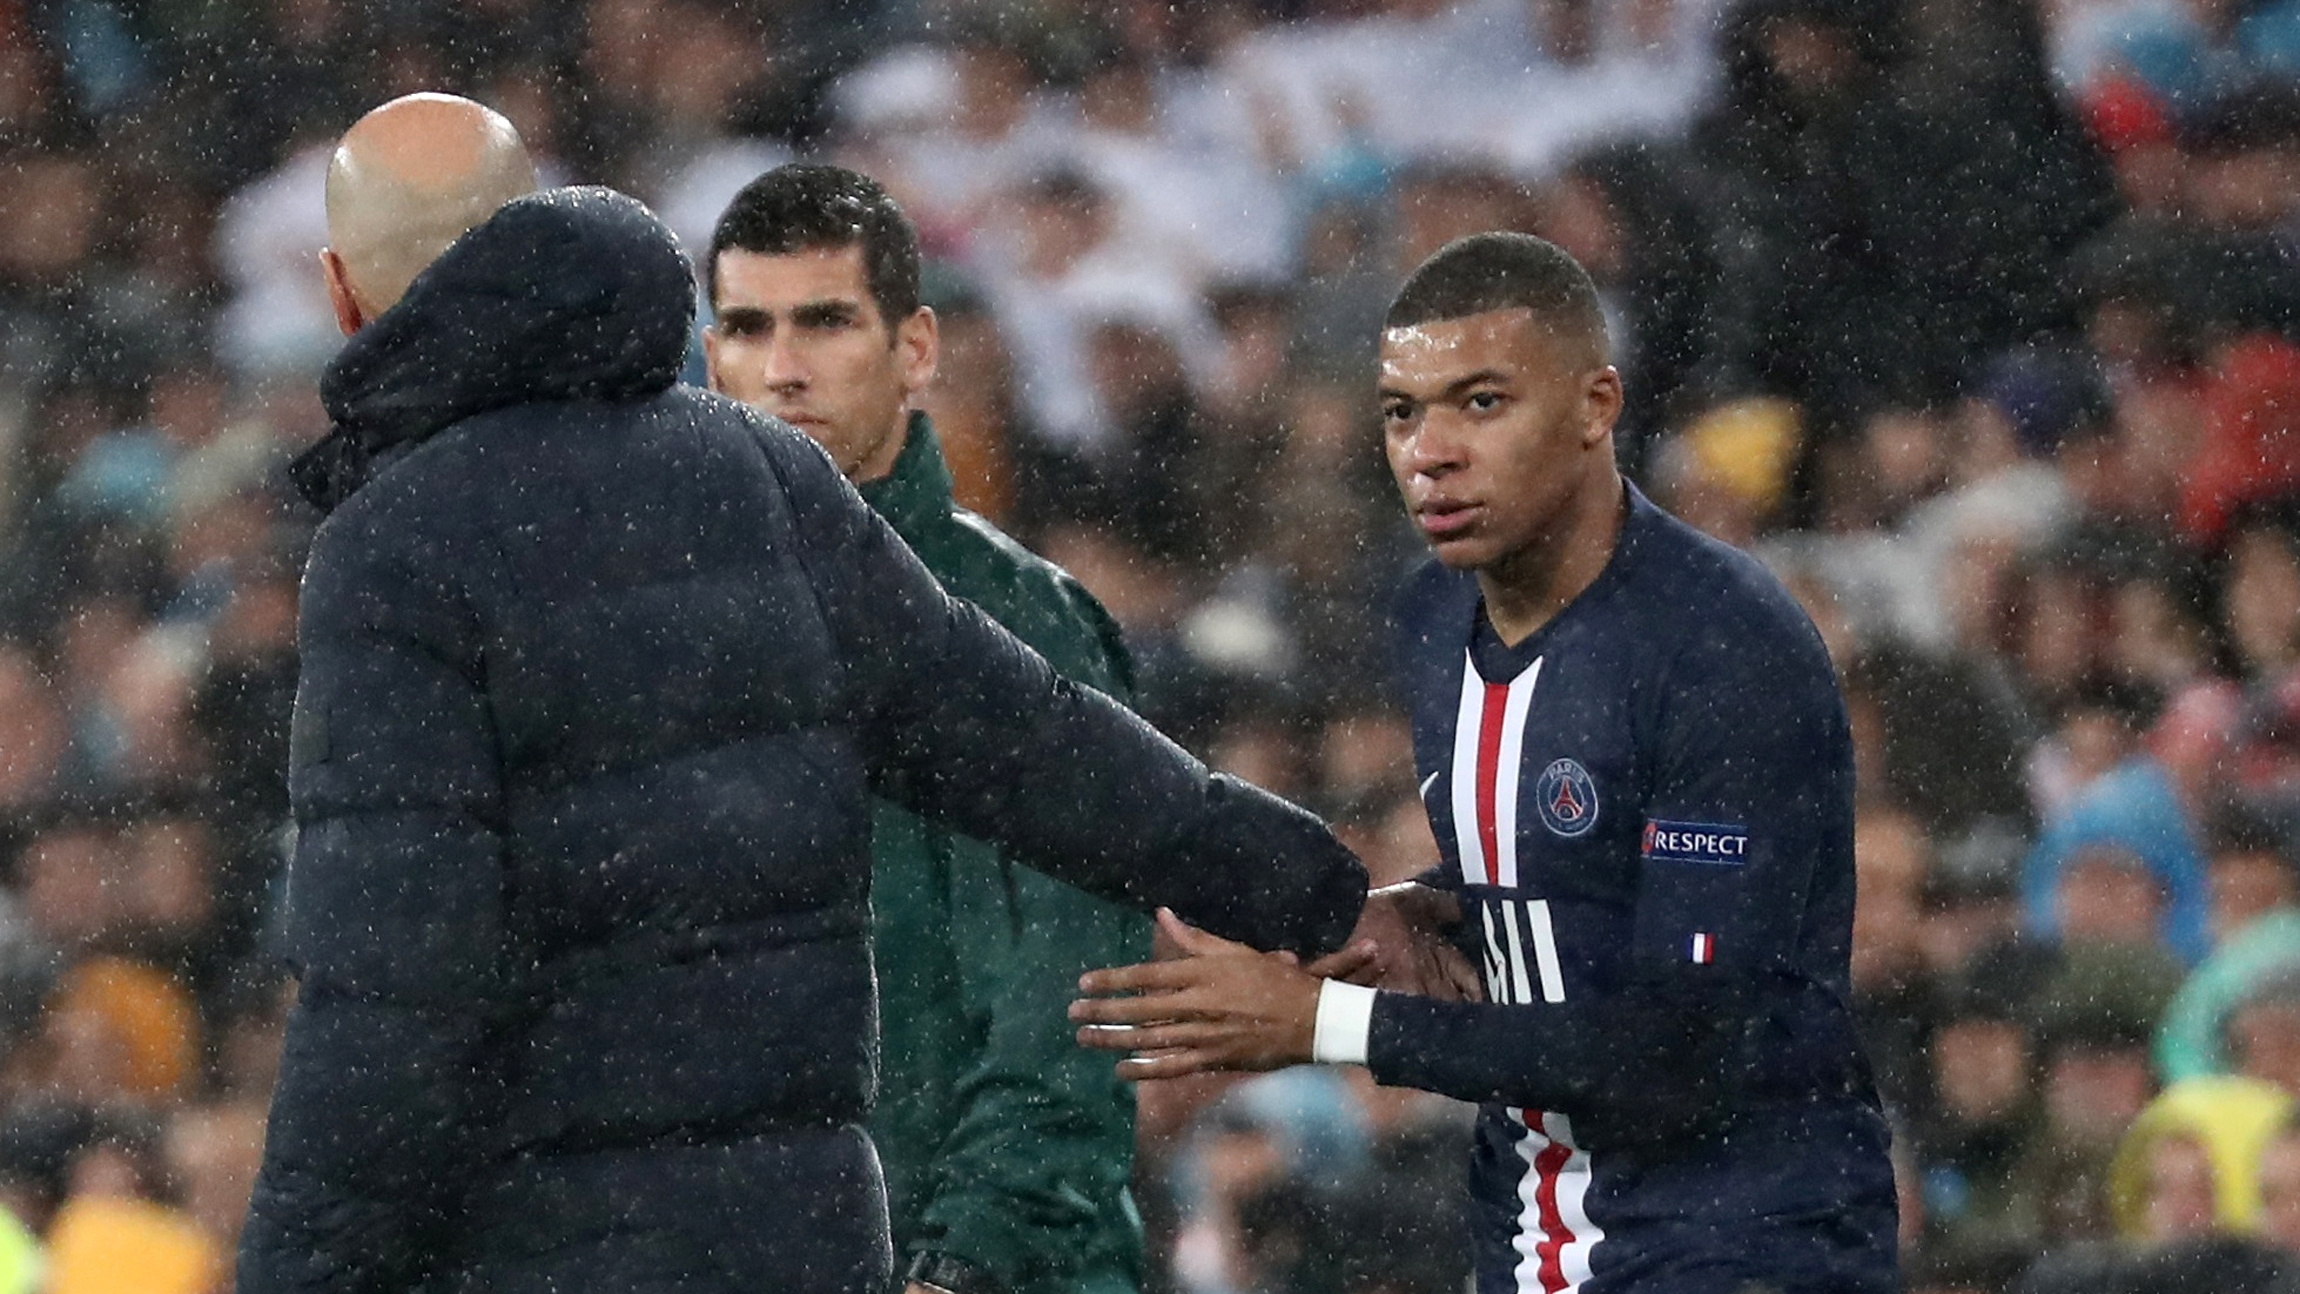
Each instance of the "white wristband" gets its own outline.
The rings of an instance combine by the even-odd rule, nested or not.
[[[1313,1034],[1313,1060],[1319,1063],[1336,1064],[1366,1064],[1371,1020],[1377,989],[1328,979],[1321,983]]]

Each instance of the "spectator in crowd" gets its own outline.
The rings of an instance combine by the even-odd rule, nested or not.
[[[2027,1212],[2017,1233],[2004,1237],[2018,1244],[2056,1246],[2107,1233],[2110,1227],[2105,1198],[2110,1166],[2119,1140],[2156,1091],[2147,1051],[2151,1001],[2144,992],[2138,1001],[2122,1000],[2080,974],[2046,989],[2035,1040],[2039,1056],[2040,1114],[2011,1173],[2016,1196],[2024,1200]],[[2155,967],[2140,966],[2143,988]]]
[[[2140,1113],[2125,1137],[2110,1171],[2109,1206],[2119,1234],[2136,1247],[2158,1246],[2218,1233],[2249,1233],[2256,1227],[2259,1213],[2258,1159],[2291,1110],[2291,1097],[2278,1088],[2246,1078],[2197,1079],[2168,1089]]]
[[[2195,811],[2221,769],[2227,744],[2209,713],[2213,698],[2199,694],[2192,703],[2167,715],[2152,732],[2148,749],[2097,780],[2055,821],[2048,824],[2023,867],[2023,887],[2031,931],[2050,938],[2060,932],[2074,899],[2087,915],[2118,926],[2131,915],[2115,908],[2126,897],[2144,900],[2168,949],[2190,966],[2208,952],[2210,904],[2195,835]],[[2121,896],[2104,892],[2121,876],[2127,880]]]
[[[2276,1130],[2259,1155],[2257,1176],[2260,1199],[2260,1232],[2263,1239],[2293,1258],[2300,1258],[2300,1139],[2292,1122],[2288,1120]]]
[[[2210,881],[2214,895],[2214,953],[2187,978],[2169,1005],[2157,1030],[2155,1060],[2166,1083],[2226,1070],[2223,1032],[2236,1005],[2261,990],[2269,979],[2300,966],[2300,913],[2294,910],[2295,879],[2280,836],[2256,816],[2231,808],[2216,818],[2208,847]]]

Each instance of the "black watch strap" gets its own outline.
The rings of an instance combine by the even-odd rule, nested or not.
[[[943,1294],[1005,1294],[1004,1287],[997,1277],[984,1267],[964,1259],[931,1250],[918,1253],[910,1265],[906,1279],[911,1283],[926,1286]]]

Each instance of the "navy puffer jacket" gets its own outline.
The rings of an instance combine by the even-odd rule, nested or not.
[[[1313,818],[1206,769],[1100,694],[1070,685],[969,605],[951,600],[805,437],[722,399],[673,384],[691,327],[692,280],[671,236],[642,205],[604,189],[564,189],[522,198],[458,241],[338,357],[322,388],[337,427],[295,470],[305,493],[326,510],[305,577],[291,783],[298,830],[284,924],[301,982],[240,1267],[243,1291],[580,1288],[853,1289],[881,1279],[886,1261],[875,1168],[857,1132],[872,1097],[876,1024],[867,928],[869,791],[875,786],[1088,890],[1142,908],[1164,903],[1220,933],[1312,954],[1342,942],[1362,901],[1364,874]]]

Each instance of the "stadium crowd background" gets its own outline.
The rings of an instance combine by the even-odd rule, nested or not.
[[[323,430],[313,377],[338,342],[316,270],[326,146],[366,107],[418,88],[470,93],[512,116],[558,182],[609,182],[653,202],[693,248],[743,180],[801,151],[861,166],[889,185],[923,229],[945,354],[932,406],[968,500],[1080,575],[1122,621],[1140,658],[1145,709],[1213,761],[1327,812],[1385,881],[1431,860],[1402,723],[1382,692],[1384,590],[1416,550],[1380,466],[1370,363],[1380,309],[1403,270],[1458,233],[1515,227],[1568,247],[1601,284],[1631,396],[1620,447],[1635,480],[1682,516],[1773,561],[1815,614],[1844,676],[1860,744],[1858,1003],[1898,1131],[1912,1291],[2300,1290],[2300,1061],[2300,0],[1022,0],[993,7],[956,0],[0,0],[0,1206],[0,1290],[68,1293],[220,1289],[255,1162],[287,985],[262,941],[281,856],[297,569],[311,517],[281,489],[279,464]],[[1199,1294],[1408,1294],[1459,1288],[1460,1108],[1334,1070],[1144,1091],[1141,1184],[1157,1288]]]

